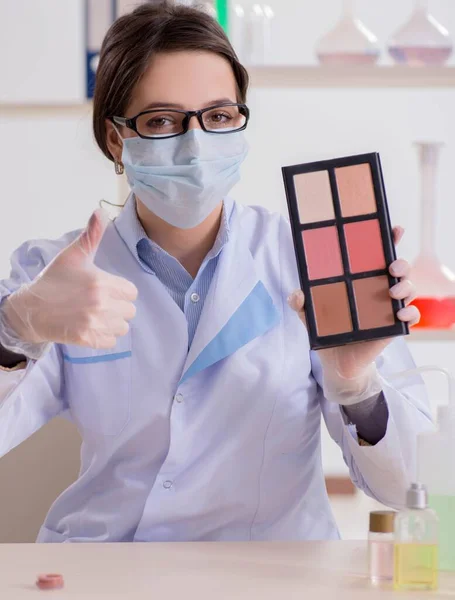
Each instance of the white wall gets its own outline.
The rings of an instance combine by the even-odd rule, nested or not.
[[[77,104],[83,96],[84,35],[83,31],[82,0],[0,0],[0,202],[0,277],[7,274],[9,253],[26,238],[59,236],[65,231],[82,226],[100,199],[118,201],[118,184],[111,165],[99,153],[92,140],[89,105]],[[422,139],[442,140],[448,145],[442,157],[439,181],[438,250],[442,259],[455,271],[455,254],[453,250],[454,194],[451,178],[455,156],[455,89],[251,89],[249,102],[253,115],[248,135],[252,150],[234,195],[243,202],[259,204],[285,213],[285,202],[280,169],[282,165],[367,151],[381,151],[393,221],[406,226],[407,232],[401,248],[401,253],[413,259],[418,249],[419,213],[419,187],[417,159],[411,142]],[[274,30],[273,63],[314,63],[313,47],[316,40],[336,20],[340,7],[339,0],[298,1],[294,0],[270,0],[277,14]],[[384,41],[409,14],[413,0],[357,0],[358,14]],[[412,344],[418,363],[432,362],[453,368],[453,344],[432,343]],[[433,13],[455,33],[455,2],[451,0],[429,0]],[[339,453],[326,441],[324,450],[327,472],[345,472]],[[443,402],[445,391],[443,382],[431,383],[432,399]],[[44,102],[60,105],[54,108],[35,107]],[[19,100],[33,106],[17,108]]]
[[[80,50],[84,42],[84,4],[79,0],[16,0],[0,0],[0,47],[1,51],[0,72],[0,103],[25,102],[63,104],[82,101],[84,97],[85,71],[85,56]]]

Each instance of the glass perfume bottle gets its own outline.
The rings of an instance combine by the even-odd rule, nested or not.
[[[428,495],[425,485],[414,483],[407,493],[407,508],[399,513],[395,519],[395,555],[394,586],[395,590],[435,590],[438,586],[438,519],[436,514],[433,510],[428,508]]]
[[[453,399],[450,406],[438,406],[438,429],[435,431],[423,433],[418,436],[417,451],[418,476],[420,481],[424,481],[429,493],[429,505],[438,515],[440,525],[439,540],[439,570],[455,571],[455,471],[451,452],[455,446],[455,413]]]
[[[436,254],[435,245],[436,219],[436,177],[440,150],[443,144],[437,143],[420,142],[415,144],[419,153],[421,176],[421,245],[420,252],[413,265],[410,277],[417,289],[417,297],[413,304],[417,306],[421,313],[421,320],[417,328],[444,329],[452,327],[455,323],[455,274],[446,266],[440,262]]]
[[[207,0],[200,3],[197,3],[196,6],[199,6],[201,9],[212,17],[216,19],[217,17],[217,10],[214,4],[213,0]]]
[[[389,42],[388,47],[389,52],[396,63],[412,66],[442,65],[446,62],[452,53],[453,45],[447,29],[430,14],[428,6],[429,0],[416,0],[415,9],[408,22],[403,25],[395,34]]]
[[[320,39],[316,47],[316,54],[320,63],[330,65],[370,65],[376,63],[380,54],[380,51],[377,38],[354,14],[354,0],[343,0],[343,9],[341,18],[332,30],[331,30]]]
[[[370,513],[370,520],[368,540],[369,554],[369,568],[370,580],[373,585],[378,585],[393,579],[394,565],[394,524],[396,513],[392,511],[375,511]]]
[[[229,35],[231,43],[237,55],[242,63],[247,62],[247,58],[246,54],[247,50],[246,46],[247,40],[247,16],[245,8],[243,4],[239,2],[235,2],[229,4]]]
[[[254,3],[251,8],[247,16],[245,32],[246,34],[244,47],[246,64],[254,66],[264,65],[270,62],[272,50],[272,32],[273,22],[275,15],[274,11],[270,5]]]

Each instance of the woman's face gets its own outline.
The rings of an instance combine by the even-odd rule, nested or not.
[[[116,115],[131,118],[146,110],[166,107],[189,111],[202,109],[217,104],[229,102],[233,103],[237,102],[237,89],[235,77],[229,62],[219,55],[208,52],[185,51],[181,52],[159,54],[154,58],[145,74],[135,87],[131,101],[124,115]],[[122,144],[111,122],[108,122],[107,137],[108,145],[112,155],[119,161],[121,160]],[[120,127],[121,137],[132,137],[136,135],[134,131],[125,127]],[[200,128],[197,118],[192,118],[190,124],[190,128]]]

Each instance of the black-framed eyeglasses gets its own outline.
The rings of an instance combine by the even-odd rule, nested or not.
[[[115,124],[124,126],[136,132],[139,137],[146,139],[164,139],[183,135],[188,131],[191,118],[196,117],[202,129],[207,133],[222,134],[227,134],[244,130],[247,126],[250,115],[248,107],[244,104],[232,103],[226,103],[195,111],[186,111],[174,109],[162,108],[144,111],[132,118],[113,116],[109,118]]]

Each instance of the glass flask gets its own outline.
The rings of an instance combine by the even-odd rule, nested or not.
[[[342,15],[335,27],[323,36],[318,42],[316,46],[316,54],[318,59],[321,64],[333,65],[368,65],[375,64],[379,58],[380,52],[377,38],[354,14],[354,0],[343,0],[343,6]]]
[[[416,0],[415,9],[408,22],[403,25],[395,34],[389,42],[388,47],[389,53],[396,63],[412,66],[432,66],[445,64],[452,52],[453,45],[447,29],[430,14],[428,6],[428,0]]]
[[[415,327],[434,329],[446,329],[452,327],[455,323],[455,274],[446,266],[439,261],[435,248],[436,214],[436,175],[440,150],[443,144],[439,143],[420,142],[415,144],[419,151],[421,174],[421,247],[420,252],[413,265],[410,277],[417,289],[417,297],[413,304],[417,306],[421,313],[421,322]]]

